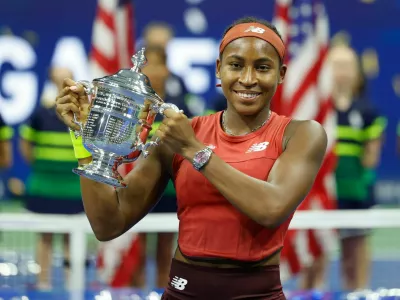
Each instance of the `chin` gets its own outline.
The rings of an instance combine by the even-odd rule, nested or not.
[[[244,105],[240,103],[235,105],[234,104],[235,109],[240,115],[247,116],[256,115],[265,108],[265,106],[255,105]]]

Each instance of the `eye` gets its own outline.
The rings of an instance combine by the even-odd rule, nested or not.
[[[242,66],[240,64],[236,62],[232,62],[231,64],[230,62],[230,66],[234,69],[238,69]]]
[[[267,71],[271,68],[267,65],[261,65],[256,68],[260,71]]]

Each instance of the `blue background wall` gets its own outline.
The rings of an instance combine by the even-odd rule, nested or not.
[[[57,45],[63,37],[72,37],[82,45],[84,51],[89,52],[90,46],[92,23],[95,15],[96,1],[88,0],[51,1],[47,0],[0,0],[0,108],[4,118],[14,125],[18,125],[19,121],[27,117],[33,106],[37,104],[46,79],[46,73],[54,54]],[[369,78],[368,83],[369,95],[381,112],[388,117],[389,123],[382,161],[379,171],[380,186],[390,188],[392,192],[378,193],[382,201],[400,201],[395,181],[400,179],[399,169],[400,160],[395,153],[395,129],[399,118],[400,102],[394,91],[393,82],[400,72],[400,0],[377,1],[370,4],[357,0],[325,0],[330,22],[331,36],[343,31],[347,32],[351,40],[351,45],[360,53],[377,53],[379,71]],[[145,25],[153,20],[163,20],[173,25],[177,38],[189,45],[196,39],[205,44],[210,43],[214,46],[218,45],[219,39],[225,27],[235,19],[245,15],[253,15],[267,19],[272,19],[274,10],[274,0],[254,0],[250,2],[239,2],[228,0],[209,1],[193,0],[189,1],[177,0],[168,1],[160,0],[136,1],[135,15],[136,33],[138,37]],[[194,57],[192,61],[185,61],[205,78],[205,83],[198,95],[207,101],[214,99],[216,95],[214,69],[216,53],[205,58]],[[23,40],[35,56],[34,63],[20,66],[13,60],[19,61],[18,57],[10,58],[8,44],[10,40]],[[17,97],[8,91],[8,75],[13,74],[29,74],[34,77],[30,82],[36,84],[37,90],[27,88],[22,79],[20,89],[30,92],[25,98],[21,96]],[[15,166],[8,175],[24,179],[27,169],[16,152]],[[205,22],[205,30],[200,33],[194,32],[185,20],[188,15],[192,15],[191,20],[198,17]],[[169,54],[171,66],[179,72],[179,65],[182,61],[174,59],[176,52]],[[5,105],[10,105],[18,100],[18,108],[11,112],[5,109]]]

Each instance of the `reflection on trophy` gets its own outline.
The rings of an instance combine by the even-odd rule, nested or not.
[[[146,141],[157,113],[162,114],[166,108],[171,108],[178,112],[179,110],[175,105],[166,103],[155,93],[147,76],[141,73],[141,67],[145,65],[146,59],[143,48],[132,56],[133,67],[129,69],[123,69],[113,75],[95,79],[91,82],[83,81],[77,81],[84,86],[86,94],[92,99],[87,119],[81,123],[75,117],[75,123],[81,127],[80,131],[75,132],[75,136],[82,136],[83,145],[92,155],[92,163],[73,169],[76,174],[117,187],[126,187],[117,171],[117,167],[122,163],[131,162],[137,159],[141,153],[146,157],[150,146],[157,146],[157,141]]]

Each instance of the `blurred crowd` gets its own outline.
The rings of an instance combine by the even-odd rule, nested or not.
[[[382,144],[386,138],[385,134],[386,120],[369,98],[366,83],[357,53],[347,45],[336,45],[331,48],[329,56],[333,73],[333,104],[336,112],[337,120],[335,152],[338,158],[336,167],[337,209],[368,209],[376,205],[373,192],[376,179],[376,169],[379,164]],[[55,96],[44,95],[34,113],[28,121],[21,125],[15,133],[0,117],[0,169],[11,168],[13,163],[11,138],[15,135],[19,135],[19,152],[30,167],[30,172],[26,182],[23,205],[28,211],[36,213],[67,214],[79,214],[84,212],[80,196],[79,177],[70,172],[76,163],[68,131],[58,119],[54,111]],[[188,117],[194,116],[189,104],[192,97],[185,86],[184,80],[169,70],[167,63],[167,45],[174,36],[172,28],[162,23],[152,23],[143,31],[141,44],[146,46],[146,55],[148,62],[143,71],[149,78],[154,89],[165,102],[173,103],[183,110]],[[341,263],[344,288],[353,290],[367,287],[371,260],[367,242],[369,234],[368,229],[349,229],[339,231],[342,258]],[[156,285],[161,288],[167,285],[172,250],[175,240],[175,233],[157,233],[156,260],[157,272]],[[37,249],[37,261],[42,270],[38,279],[38,289],[51,289],[50,274],[53,233],[43,233],[38,240]],[[176,196],[173,184],[170,181],[161,200],[153,210],[153,213],[176,212]],[[48,75],[56,92],[62,89],[63,78],[73,77],[73,71],[64,66],[52,65],[49,69]],[[139,263],[129,284],[135,287],[144,287],[146,283],[146,248],[142,247],[139,257]],[[213,100],[204,113],[211,113],[226,109],[226,100],[222,96]],[[64,265],[67,276],[69,265],[69,243],[68,236],[64,236]],[[303,280],[303,288],[313,288],[323,285],[323,275],[313,281]],[[147,234],[143,233],[139,237],[142,246],[147,244]],[[323,272],[326,264],[321,263],[317,272]],[[398,131],[398,148],[400,153],[400,125]],[[157,128],[160,121],[158,116],[152,130]]]

